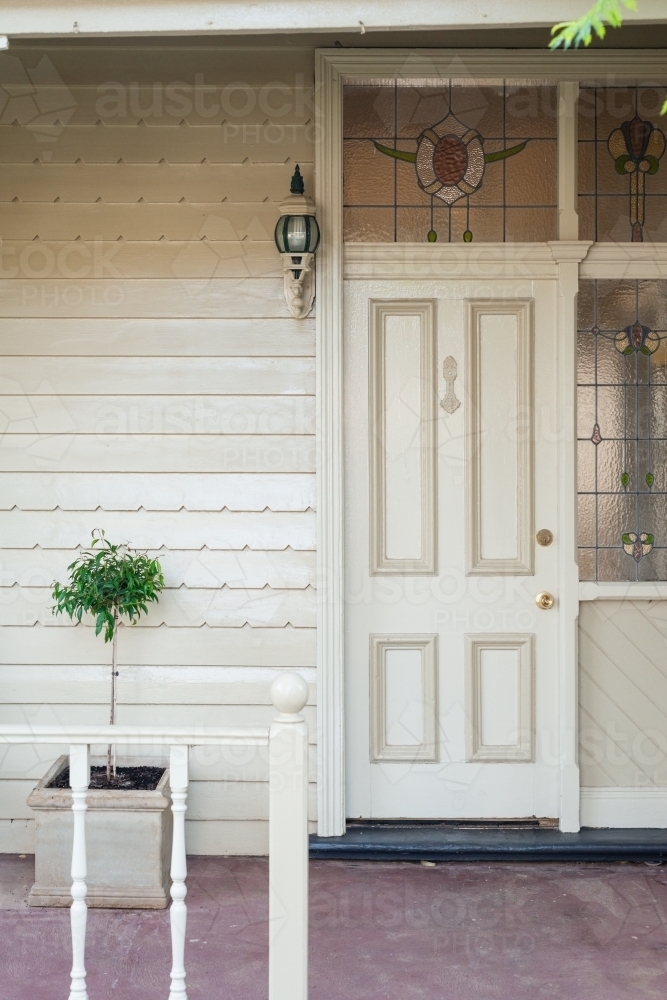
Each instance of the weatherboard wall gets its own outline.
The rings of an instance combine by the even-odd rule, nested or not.
[[[312,51],[296,47],[259,50],[192,45],[118,45],[15,47],[0,56],[0,228],[2,255],[0,285],[0,625],[0,721],[5,722],[108,722],[109,650],[90,627],[52,618],[50,588],[96,528],[160,556],[168,586],[159,603],[139,625],[119,630],[119,723],[269,724],[272,714],[268,693],[271,680],[285,668],[298,668],[312,685],[306,714],[315,739],[315,493],[314,320],[295,321],[284,307],[281,265],[271,235],[296,161],[312,187]],[[194,750],[188,810],[188,850],[193,853],[263,853],[267,850],[268,764],[265,750]],[[0,753],[0,851],[31,851],[33,819],[25,798],[58,754],[57,747],[14,747]]]

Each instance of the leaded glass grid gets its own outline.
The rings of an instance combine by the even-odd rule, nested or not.
[[[579,574],[581,580],[606,581],[667,580],[667,281],[581,280],[579,292],[578,353],[578,406]]]
[[[344,195],[344,239],[349,242],[492,242],[515,241],[540,242],[557,238],[557,95],[555,86],[520,85],[499,81],[483,84],[447,80],[432,86],[417,86],[398,81],[385,84],[345,85],[343,96]]]
[[[666,86],[638,87],[589,87],[581,86],[578,107],[579,152],[578,161],[579,233],[582,240],[622,242],[651,242],[667,240],[667,157],[665,151],[665,120],[660,114],[667,92]]]

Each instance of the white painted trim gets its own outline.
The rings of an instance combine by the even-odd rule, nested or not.
[[[579,241],[578,197],[578,151],[577,102],[579,86],[577,81],[563,81],[558,84],[558,136],[557,140],[558,154],[558,235],[559,241]]]
[[[370,762],[394,761],[438,763],[438,634],[393,634],[383,635],[371,634],[370,639]],[[409,649],[419,649],[421,653],[423,729],[423,743],[416,745],[386,745],[386,681],[385,656],[387,649]]]
[[[580,273],[581,278],[652,278],[657,279],[667,277],[667,243],[643,243],[639,244],[619,243],[597,243],[592,245],[587,255],[581,264]]]
[[[250,4],[242,0],[228,0],[213,5],[205,0],[172,0],[167,4],[157,4],[147,0],[119,0],[111,5],[92,0],[3,0],[2,31],[10,36],[71,37],[91,35],[121,36],[146,34],[162,36],[179,35],[218,35],[288,33],[292,35],[311,31],[334,32],[365,32],[402,30],[414,35],[420,31],[429,30],[513,27],[549,27],[556,22],[580,16],[581,6],[574,0],[544,0],[538,5],[530,0],[506,0],[485,6],[482,20],[477,8],[466,0],[448,0],[446,12],[431,0],[414,0],[409,5],[401,0],[367,0],[361,5],[355,0],[330,0],[326,3],[301,0],[284,0],[280,3],[259,2]],[[624,10],[624,20],[648,23],[667,21],[663,0],[644,0],[638,11]],[[555,55],[544,50],[545,63]]]
[[[437,430],[435,304],[432,300],[371,300],[369,304],[369,503],[370,575],[392,574],[433,575],[437,572],[437,457],[436,434]],[[385,435],[386,419],[385,384],[385,318],[398,315],[418,316],[420,321],[420,417],[422,422],[420,447],[421,487],[421,557],[417,559],[393,559],[386,556],[386,446]]]
[[[583,50],[549,52],[545,49],[506,50],[498,49],[365,49],[319,49],[319,56],[333,65],[343,82],[362,82],[395,78],[401,81],[443,82],[450,79],[527,79],[545,82],[576,81],[611,86],[617,82],[652,79],[664,80],[667,75],[664,50],[641,50],[641,65],[637,59],[637,50]]]
[[[647,244],[601,243],[593,244],[589,241],[569,240],[544,243],[430,244],[381,244],[344,244],[344,280],[413,280],[453,278],[468,280],[500,278],[523,278],[527,280],[553,279],[558,277],[557,264],[565,261],[580,262],[580,275],[584,278],[667,278],[667,243]]]
[[[316,396],[317,432],[316,467],[317,495],[317,569],[318,759],[318,832],[320,836],[336,836],[345,833],[344,658],[344,548],[343,356],[342,195],[342,93],[340,77],[333,61],[316,53],[316,201],[322,236],[317,258],[316,346]]]
[[[364,244],[346,243],[344,247],[344,280],[376,280],[471,279],[522,278],[527,280],[545,278],[554,280],[558,274],[551,247],[546,243],[430,244],[426,243],[412,244]]]
[[[534,760],[534,661],[535,638],[533,634],[519,633],[465,634],[465,686],[466,708],[466,759],[471,762],[529,762]],[[516,743],[511,745],[486,745],[482,742],[481,651],[485,649],[508,649],[518,651],[519,672],[518,685],[518,729]]]
[[[535,406],[533,368],[534,343],[533,300],[489,300],[469,301],[465,362],[467,392],[465,446],[466,575],[532,576],[534,572],[534,440],[533,418]],[[517,443],[516,523],[517,537],[517,556],[510,559],[488,559],[482,555],[482,517],[483,489],[481,480],[482,438],[484,431],[481,415],[482,388],[480,382],[480,320],[484,315],[515,315],[517,324],[516,401],[517,412],[524,415],[523,431]]]
[[[577,517],[576,444],[576,355],[578,274],[579,266],[576,261],[565,259],[559,266],[557,317],[558,355],[558,421],[563,430],[558,441],[558,587],[559,613],[558,651],[559,665],[559,744],[560,766],[560,829],[564,832],[577,832],[580,827],[580,778],[578,762],[578,611]]]
[[[579,601],[592,601],[609,600],[624,601],[647,600],[667,600],[667,581],[639,582],[630,581],[612,583],[580,582],[578,590],[579,594]]]
[[[581,787],[581,825],[586,827],[609,828],[667,828],[667,788],[659,787],[644,788],[626,787]]]

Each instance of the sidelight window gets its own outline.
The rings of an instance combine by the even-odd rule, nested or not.
[[[579,569],[581,580],[602,581],[667,580],[667,281],[581,280],[579,293],[578,388]]]

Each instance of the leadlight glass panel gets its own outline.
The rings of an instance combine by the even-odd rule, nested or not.
[[[651,242],[667,240],[667,158],[665,154],[665,119],[659,115],[667,93],[667,88],[662,87],[581,87],[579,99],[579,171],[578,169],[580,239],[619,242]]]
[[[579,572],[581,580],[606,581],[667,580],[667,281],[581,280],[579,294],[578,371],[578,410]]]
[[[514,241],[540,242],[556,238],[557,214],[557,96],[555,86],[511,85],[498,81],[491,85],[448,82],[434,86],[407,86],[399,82],[387,85],[345,85],[343,99],[344,189],[344,239],[349,242],[491,242]]]

